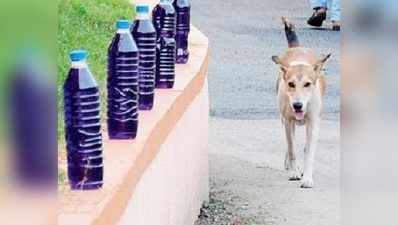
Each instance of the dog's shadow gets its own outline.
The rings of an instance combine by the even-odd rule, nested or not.
[[[322,31],[333,32],[337,32],[334,30],[329,28],[321,27],[310,27],[306,28],[303,28],[303,30],[312,31]]]

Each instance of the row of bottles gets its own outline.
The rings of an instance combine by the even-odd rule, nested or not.
[[[189,57],[188,46],[189,21],[190,5],[188,0],[174,0],[173,3],[167,0],[160,0],[160,3],[152,10],[152,21],[149,14],[149,4],[136,4],[136,19],[132,25],[126,20],[118,20],[116,24],[117,30],[108,49],[107,86],[107,124],[109,139],[133,139],[137,136],[139,110],[151,110],[154,104],[155,88],[172,88],[174,84],[175,70],[175,63],[186,63]],[[102,140],[100,117],[100,96],[97,84],[86,63],[87,55],[86,50],[75,50],[70,53],[71,67],[64,85],[65,134],[67,147],[68,177],[71,188],[83,190],[101,188],[103,183],[103,173]]]

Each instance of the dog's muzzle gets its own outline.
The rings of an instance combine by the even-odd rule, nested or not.
[[[303,104],[300,102],[296,102],[292,104],[294,111],[294,112],[296,119],[300,120],[304,119],[305,112],[304,114],[303,109]]]

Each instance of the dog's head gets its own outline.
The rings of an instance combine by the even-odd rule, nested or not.
[[[330,56],[330,53],[320,59],[314,64],[310,64],[303,62],[294,62],[286,63],[281,60],[279,56],[272,56],[273,61],[280,66],[282,72],[282,76],[285,88],[284,90],[289,100],[289,104],[293,112],[296,119],[300,120],[304,119],[305,114],[307,110],[307,105],[316,90],[316,83],[321,74],[321,71],[325,63]]]

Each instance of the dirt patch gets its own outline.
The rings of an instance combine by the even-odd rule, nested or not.
[[[197,221],[196,220],[195,225],[261,225],[259,224],[265,225],[265,223],[259,223],[258,218],[254,215],[248,215],[248,211],[249,205],[245,200],[240,197],[235,195],[231,192],[222,190],[218,190],[213,182],[212,183],[210,189],[210,195],[209,202],[204,203]]]

